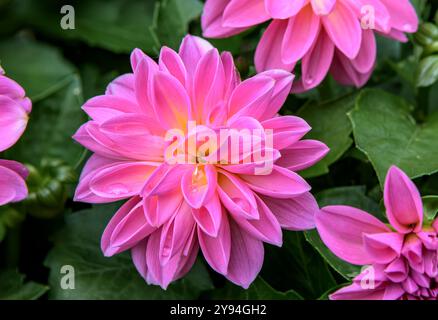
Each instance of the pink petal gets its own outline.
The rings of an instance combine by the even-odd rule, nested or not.
[[[182,250],[183,250],[186,243],[189,239],[196,221],[193,218],[191,208],[187,204],[183,202],[180,207],[175,213],[174,217],[165,224],[163,225],[160,242],[160,261],[162,266],[166,265],[169,261],[172,258]]]
[[[217,190],[221,201],[227,210],[234,214],[251,219],[259,219],[259,214],[257,208],[257,204],[253,192],[241,179],[234,175],[220,169],[218,176],[218,186]]]
[[[274,149],[280,150],[292,145],[302,138],[302,137],[312,129],[303,119],[295,116],[282,116],[261,122],[264,128],[273,131]]]
[[[105,93],[106,96],[116,96],[120,98],[128,100],[132,103],[136,105],[137,104],[135,92],[134,88],[135,86],[135,78],[133,74],[129,73],[130,74],[125,74],[118,77],[111,82],[107,87]]]
[[[395,166],[391,166],[386,177],[384,189],[384,200],[387,212],[387,216],[389,221],[394,228],[401,233],[417,232],[421,231],[423,219],[423,209],[421,197],[415,185],[404,172]]]
[[[258,44],[255,54],[255,63],[256,71],[259,72],[272,69],[282,69],[288,71],[292,71],[295,65],[294,63],[286,64],[283,61],[281,51],[282,53],[282,46],[283,40],[288,24],[287,20],[273,20],[265,31],[261,39]]]
[[[372,258],[375,263],[385,264],[390,262],[400,255],[403,244],[404,239],[404,235],[397,233],[391,232],[389,233],[384,233],[364,234],[363,244],[365,249],[370,257]]]
[[[23,178],[16,172],[6,167],[0,166],[0,206],[4,205],[11,202],[17,202],[25,199],[28,194],[28,190],[25,182]]]
[[[138,105],[143,112],[147,115],[152,117],[154,115],[153,100],[152,93],[153,87],[152,83],[153,83],[154,76],[158,71],[158,67],[156,63],[152,59],[146,56],[140,59],[134,71],[134,86]]]
[[[146,255],[147,242],[147,238],[142,241],[141,241],[137,244],[131,249],[131,256],[134,264],[137,270],[146,281],[148,272],[147,268]]]
[[[359,88],[366,84],[372,74],[373,68],[367,73],[362,74],[355,69],[352,61],[340,52],[338,50],[335,54],[331,67],[331,73],[336,81],[341,84],[346,85],[353,85]]]
[[[316,41],[311,49],[304,57],[302,61],[302,75],[300,83],[295,84],[292,92],[302,92],[313,88],[321,83],[329,71],[333,58],[335,46],[324,30],[321,30]]]
[[[397,1],[385,0],[380,0],[386,7],[391,17],[390,22],[392,27],[399,30],[403,32],[412,33],[416,32],[418,28],[418,18],[415,10],[409,0],[401,0]]]
[[[381,0],[359,0],[347,2],[356,12],[361,13],[360,18],[362,23],[368,28],[361,28],[364,30],[371,30],[373,26],[367,24],[373,22],[369,19],[374,19],[374,28],[378,31],[385,33],[389,32],[391,28],[390,23],[390,14],[387,9],[387,7],[383,4]]]
[[[198,233],[199,243],[204,256],[209,265],[216,271],[222,274],[226,275],[228,270],[228,266],[230,258],[231,248],[231,238],[230,227],[228,219],[225,214],[226,213],[221,213],[222,215],[220,227],[216,236],[214,237],[205,233],[202,229],[198,227]]]
[[[263,263],[264,253],[263,243],[260,241],[250,236],[234,223],[230,223],[231,235],[231,253],[228,268],[228,272],[226,276],[229,280],[245,289],[254,281],[261,269]]]
[[[131,248],[154,231],[154,228],[149,225],[145,220],[143,208],[141,200],[139,197],[133,197],[120,208],[112,218],[105,229],[101,241],[101,248],[105,256],[112,256]]]
[[[0,96],[7,97],[13,100],[23,108],[26,113],[30,113],[32,108],[32,104],[29,98],[25,97],[25,92],[23,88],[15,81],[3,75],[5,73],[0,73]]]
[[[99,123],[99,124],[116,116],[128,113],[135,113],[139,114],[140,110],[137,103],[123,97],[116,96],[112,95],[103,95],[101,96],[97,96],[90,99],[83,105],[82,109],[94,120]]]
[[[326,15],[330,14],[333,10],[335,6],[337,1],[335,0],[310,0],[311,3],[313,11],[316,15]]]
[[[184,199],[181,193],[173,191],[154,196],[149,196],[144,199],[144,205],[145,215],[148,223],[155,227],[160,227],[170,219],[177,211],[181,206]]]
[[[0,152],[1,152],[9,148],[16,143],[23,133],[27,125],[28,117],[26,112],[21,105],[16,102],[10,98],[6,96],[0,96],[0,134],[1,138],[0,143]]]
[[[185,65],[189,77],[191,78],[194,76],[198,63],[204,54],[213,49],[213,46],[207,41],[201,38],[189,35],[184,38],[182,42],[179,50],[179,54]]]
[[[265,0],[265,5],[267,13],[274,19],[285,19],[296,15],[303,7],[307,1],[305,0],[297,0],[293,1],[287,0]]]
[[[198,209],[192,209],[192,213],[195,220],[198,226],[202,231],[202,232],[211,237],[217,237],[222,221],[223,209],[219,197],[215,194],[204,206]]]
[[[268,206],[279,222],[282,228],[293,231],[309,230],[315,228],[314,216],[318,212],[319,208],[315,198],[309,193],[304,193],[304,194],[288,199],[279,199],[263,196],[261,197],[264,203]]]
[[[409,266],[414,269],[422,273],[424,272],[423,249],[423,245],[421,240],[414,234],[411,234],[406,237],[404,245],[402,250],[402,254],[409,262]]]
[[[235,68],[234,59],[230,52],[223,52],[221,55],[222,62],[224,69],[225,75],[225,79],[224,81],[226,89],[225,90],[224,100],[227,101],[236,87],[240,84],[241,80],[240,79],[240,75],[236,67]]]
[[[372,263],[373,260],[366,251],[363,244],[363,233],[371,234],[389,232],[390,230],[386,225],[373,216],[361,210],[346,206],[329,206],[321,209],[315,216],[315,220],[318,231],[323,241],[335,255],[348,262],[354,264],[363,265]]]
[[[372,30],[364,30],[362,34],[362,42],[361,47],[358,54],[356,58],[352,60],[352,64],[355,69],[360,73],[364,74],[369,72],[374,66],[376,58],[376,52],[377,52],[375,36]]]
[[[178,79],[183,86],[186,86],[187,76],[187,72],[184,63],[179,55],[175,51],[170,48],[166,47],[162,47],[160,53],[159,62],[159,66],[160,70],[166,72],[170,74],[177,79]]]
[[[385,269],[385,273],[386,275],[391,281],[399,283],[407,279],[408,273],[408,269],[406,265],[405,261],[403,258],[399,258],[390,263]]]
[[[329,296],[331,300],[383,300],[385,292],[385,287],[378,287],[374,289],[370,288],[364,289],[360,284],[354,283],[352,285],[342,288]]]
[[[186,201],[191,207],[197,209],[201,208],[204,204],[210,200],[214,193],[216,189],[217,183],[217,173],[215,167],[212,165],[205,165],[204,167],[200,168],[196,166],[192,166],[189,170],[186,171],[182,177],[181,184],[181,188]]]
[[[281,247],[282,243],[282,233],[280,225],[278,221],[275,216],[264,202],[256,195],[255,195],[257,202],[259,215],[259,219],[253,219],[249,220],[237,215],[233,215],[232,213],[234,221],[246,232],[251,236],[262,241]]]
[[[299,195],[309,191],[310,187],[305,180],[295,173],[287,169],[274,165],[274,168],[271,174],[267,175],[256,175],[252,176],[248,175],[241,175],[241,178],[246,181],[250,188],[259,193],[265,195],[276,198],[287,198]]]
[[[301,59],[311,48],[317,37],[320,29],[320,18],[314,14],[309,4],[304,8],[293,18],[289,19],[287,29],[286,29],[282,44],[282,60],[284,64],[290,64],[295,63]]]
[[[29,170],[22,164],[18,162],[10,160],[4,160],[0,159],[0,166],[3,167],[4,167],[13,171],[20,175],[23,179],[27,179],[27,178],[29,174]]]
[[[223,16],[223,20],[222,24],[226,27],[239,28],[252,26],[266,21],[270,19],[269,15],[265,9],[264,0],[231,0],[225,9]]]
[[[207,0],[204,6],[203,15],[202,13],[201,21],[203,33],[203,36],[209,38],[219,38],[228,37],[241,32],[247,28],[235,28],[227,27],[223,26],[222,21],[223,14],[226,7],[231,0]]]
[[[190,116],[191,104],[186,90],[176,78],[164,72],[158,71],[155,75],[153,82],[153,97],[155,113],[159,122],[167,129],[173,129],[177,128],[181,129],[185,129]]]
[[[141,191],[147,179],[156,168],[156,164],[145,162],[124,162],[126,163],[115,164],[112,166],[105,168],[94,175],[90,182],[90,188],[93,193],[101,197],[117,199],[117,200],[126,198],[140,194]]]
[[[329,152],[329,148],[323,143],[319,141],[315,140],[301,140],[290,146],[285,149],[281,150],[281,157],[276,163],[277,165],[290,169],[288,170],[297,171],[303,170],[312,166],[326,156]]]
[[[175,189],[180,186],[180,176],[185,173],[185,171],[189,169],[189,167],[182,165],[169,165],[166,163],[162,163],[149,177],[145,183],[144,188],[142,192],[142,197],[147,197],[151,195],[160,195],[165,194]]]
[[[353,59],[357,56],[360,48],[362,35],[362,30],[359,22],[354,12],[350,8],[338,0],[334,9],[329,15],[321,17],[323,24],[327,33],[334,43],[336,47],[348,57],[348,58]]]

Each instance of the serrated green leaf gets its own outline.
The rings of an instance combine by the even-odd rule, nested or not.
[[[304,300],[298,293],[293,290],[290,290],[286,292],[282,292],[278,291],[273,288],[264,280],[259,276],[251,285],[247,290],[246,290],[229,282],[228,281],[224,288],[219,289],[213,292],[212,297],[213,299],[226,300]]]
[[[412,178],[428,175],[438,172],[438,113],[432,114],[424,124],[417,124],[409,113],[410,107],[403,99],[379,90],[364,90],[358,97],[355,108],[349,115],[352,124],[356,146],[367,155],[373,166],[382,186],[387,172],[391,165],[396,165],[403,170]]]
[[[355,95],[348,95],[348,96],[321,104],[315,103],[311,103],[307,104],[298,111],[297,115],[306,120],[312,128],[306,138],[311,139],[315,139],[324,142],[330,149],[328,155],[318,163],[310,168],[301,172],[304,177],[315,177],[329,172],[329,166],[339,159],[350,147],[353,141],[350,136],[352,131],[351,124],[346,114],[354,107],[355,99]]]
[[[197,299],[201,292],[212,289],[212,285],[206,269],[198,262],[187,276],[173,284],[165,291],[159,287],[148,285],[137,272],[128,253],[121,254],[110,258],[103,257],[100,247],[100,238],[106,224],[117,209],[117,205],[100,205],[94,208],[70,214],[66,220],[66,226],[55,239],[55,246],[46,259],[45,264],[50,270],[49,282],[51,287],[49,294],[50,299],[162,299]],[[61,267],[68,264],[74,268],[75,289],[61,289],[61,280],[64,275],[60,273]]]
[[[34,282],[24,282],[25,276],[21,274],[16,270],[0,270],[0,300],[33,300],[37,299],[47,292],[48,287]]]

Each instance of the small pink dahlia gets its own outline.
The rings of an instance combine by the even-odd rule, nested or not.
[[[24,89],[17,83],[4,75],[4,70],[0,66],[0,153],[14,145],[22,135],[27,125],[28,119],[28,114],[30,113],[32,106],[30,99],[26,97]],[[21,164],[17,162],[9,160],[0,160],[0,206],[12,202],[17,202],[22,200],[27,197],[28,192],[25,181],[28,174],[27,169]]]
[[[418,25],[418,19],[415,11],[409,0],[207,0],[202,17],[202,26],[205,37],[220,38],[237,34],[253,26],[272,20],[259,42],[255,57],[255,65],[258,72],[271,69],[283,69],[291,72],[300,60],[302,78],[294,84],[293,92],[301,92],[313,88],[320,84],[329,71],[338,82],[347,85],[363,86],[368,80],[372,72],[376,58],[376,44],[374,32],[399,41],[407,41],[405,34],[416,32]]]
[[[423,207],[421,197],[416,187],[406,174],[393,165],[387,175],[384,188],[384,201],[390,226],[386,225],[373,216],[361,210],[346,206],[329,206],[322,209],[315,217],[317,229],[322,239],[332,252],[342,259],[350,263],[358,265],[370,265],[365,269],[353,280],[353,284],[337,291],[329,297],[334,300],[438,300],[438,219],[426,226],[423,222]]]
[[[86,102],[83,108],[92,119],[81,127],[73,138],[94,152],[84,168],[75,196],[76,201],[100,203],[129,199],[112,218],[103,234],[101,244],[104,255],[109,256],[131,249],[135,266],[148,283],[160,285],[165,288],[173,281],[183,276],[191,269],[200,248],[210,266],[233,282],[247,288],[261,270],[264,254],[263,241],[280,246],[282,242],[282,228],[290,230],[310,229],[314,227],[313,217],[318,208],[309,186],[295,171],[304,169],[318,161],[329,151],[325,145],[317,141],[300,139],[311,129],[304,120],[293,116],[278,116],[278,112],[290,92],[293,76],[284,70],[271,70],[241,82],[230,53],[219,54],[207,41],[188,35],[183,41],[178,53],[166,47],[161,50],[158,64],[139,50],[134,50],[131,56],[132,73],[123,75],[111,82],[104,95],[95,97]]]

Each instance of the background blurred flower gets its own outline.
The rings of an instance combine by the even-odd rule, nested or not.
[[[399,41],[407,41],[405,34],[416,32],[418,25],[418,19],[415,10],[408,0],[395,1],[389,0],[356,1],[349,0],[207,0],[202,18],[204,37],[221,38],[237,34],[255,25],[272,20],[259,42],[255,56],[255,65],[258,72],[273,69],[293,70],[299,61],[301,61],[301,78],[294,84],[293,91],[302,92],[318,86],[330,70],[334,78],[342,84],[360,87],[367,82],[373,70],[376,58],[376,49],[375,32]]]
[[[388,219],[393,229],[381,222],[373,216],[361,210],[345,206],[329,206],[322,209],[315,217],[317,229],[322,239],[332,252],[342,259],[352,264],[365,265],[371,265],[372,269],[367,268],[353,280],[353,284],[339,290],[329,297],[334,300],[352,299],[395,300],[415,299],[436,300],[438,296],[438,254],[437,219],[429,225],[423,223],[423,208],[420,195],[416,187],[406,174],[393,165],[389,170],[385,181],[384,198]]]
[[[138,49],[133,51],[131,58],[133,73],[120,76],[109,85],[105,95],[95,97],[86,102],[83,108],[92,119],[81,127],[73,138],[94,152],[83,170],[75,196],[76,201],[100,203],[129,199],[112,218],[103,234],[101,243],[104,254],[110,256],[132,248],[133,262],[147,282],[166,288],[169,283],[183,276],[191,269],[200,247],[205,258],[212,268],[240,286],[247,288],[260,271],[264,256],[263,242],[282,246],[282,228],[290,230],[305,230],[314,228],[313,217],[319,206],[309,192],[310,186],[295,172],[312,166],[329,151],[322,142],[301,139],[310,129],[306,122],[297,116],[276,116],[290,91],[293,75],[281,70],[268,71],[242,82],[235,68],[232,56],[226,52],[221,54],[206,41],[192,36],[186,36],[178,53],[166,47],[162,48],[158,64]],[[273,171],[267,175],[255,175],[255,168],[261,164],[254,160],[255,153],[239,149],[239,157],[251,160],[236,164],[213,162],[208,160],[215,152],[203,155],[183,154],[190,162],[170,165],[164,155],[170,143],[164,137],[169,130],[179,129],[188,140],[195,132],[189,130],[189,121],[197,121],[197,133],[210,129],[214,132],[222,128],[273,130]],[[240,136],[238,141],[259,141],[249,132]]]
[[[17,83],[4,75],[4,71],[0,66],[0,152],[4,151],[16,143],[23,133],[27,125],[28,119],[28,114],[30,113],[32,105],[30,99],[26,97],[24,89]],[[25,181],[28,174],[27,169],[21,164],[17,162],[9,160],[0,160],[0,205],[4,205],[10,202],[17,202],[26,198],[28,192]]]

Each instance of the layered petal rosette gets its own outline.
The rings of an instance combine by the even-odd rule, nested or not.
[[[200,249],[209,265],[233,282],[247,288],[261,270],[264,254],[263,242],[279,246],[282,244],[282,228],[289,230],[303,230],[314,228],[314,213],[319,209],[310,191],[310,186],[295,172],[313,165],[329,151],[322,142],[300,139],[311,129],[304,120],[293,116],[278,116],[278,112],[290,92],[293,76],[284,70],[268,71],[242,82],[235,68],[231,54],[226,52],[221,54],[206,41],[192,36],[186,36],[178,53],[166,47],[162,49],[157,63],[136,48],[130,57],[133,73],[122,75],[110,83],[104,95],[95,97],[86,102],[83,108],[92,119],[79,129],[74,138],[94,153],[84,167],[74,200],[92,203],[103,203],[129,199],[112,218],[103,234],[101,243],[104,254],[110,256],[130,249],[135,266],[148,283],[160,285],[165,288],[173,281],[185,275],[191,268]]]
[[[30,113],[32,105],[30,99],[26,97],[24,89],[17,83],[13,80],[5,76],[2,68],[0,66],[0,153],[14,145],[22,135],[27,125],[28,119],[28,114]],[[12,202],[17,202],[22,200],[27,197],[28,192],[25,181],[28,174],[27,169],[21,164],[17,162],[9,160],[0,160],[0,206]]]
[[[405,34],[416,32],[418,25],[418,19],[415,11],[409,0],[245,0],[207,0],[202,17],[204,37],[221,38],[237,34],[253,26],[269,21],[270,22],[257,47],[255,58],[255,65],[258,72],[273,69],[292,71],[300,61],[302,77],[293,86],[293,92],[302,92],[318,86],[329,71],[340,84],[361,86],[368,81],[374,67],[376,58],[376,47],[375,32],[398,41],[407,41]]]
[[[372,215],[361,210],[346,206],[331,206],[323,208],[315,217],[317,229],[322,239],[332,252],[342,259],[352,264],[368,266],[354,279],[352,284],[337,291],[329,297],[334,300],[438,300],[438,219],[427,223],[423,223],[423,207],[420,195],[415,185],[404,172],[394,166],[389,169],[384,188],[384,201],[389,222],[389,226],[380,221]]]

